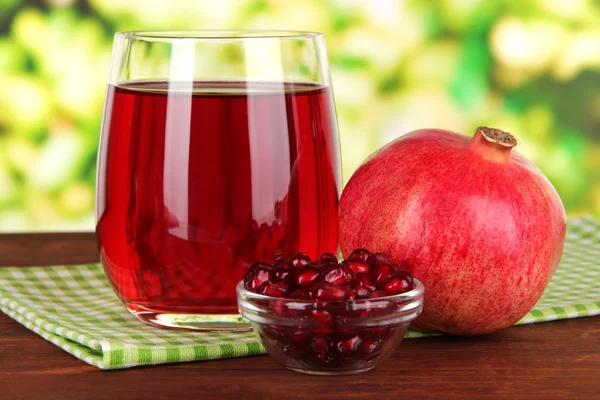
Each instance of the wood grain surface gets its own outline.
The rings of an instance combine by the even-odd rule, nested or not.
[[[469,399],[574,399],[579,398],[600,399],[600,317],[584,318],[514,327],[492,335],[471,338],[445,337],[410,339],[404,341],[390,358],[375,370],[361,375],[340,377],[312,377],[288,371],[274,363],[269,356],[261,356],[135,368],[127,370],[101,371],[82,362],[22,326],[4,314],[0,314],[0,399],[155,399],[170,398],[193,399],[232,398],[238,399],[335,398],[370,399],[402,398]],[[45,265],[94,262],[98,259],[94,235],[90,233],[62,233],[58,234],[20,234],[0,235],[0,265]]]

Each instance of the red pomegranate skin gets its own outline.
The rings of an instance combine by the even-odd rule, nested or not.
[[[443,130],[429,129],[414,131],[393,141],[369,157],[351,178],[344,190],[339,205],[341,250],[345,256],[358,247],[388,253],[394,261],[401,263],[424,284],[426,292],[423,314],[411,325],[415,329],[459,335],[485,334],[510,326],[522,318],[538,301],[561,258],[566,227],[566,215],[560,197],[542,172],[523,156],[511,151],[516,142],[500,144],[485,134],[487,128],[478,128],[473,138]]]

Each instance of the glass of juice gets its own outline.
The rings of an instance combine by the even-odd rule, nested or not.
[[[99,150],[97,181],[96,229],[101,260],[114,289],[129,311],[143,322],[157,326],[188,330],[231,331],[250,329],[237,312],[235,285],[256,260],[272,261],[302,252],[314,258],[324,252],[337,252],[337,209],[341,186],[340,148],[324,38],[321,33],[280,31],[157,31],[117,33],[113,48]]]

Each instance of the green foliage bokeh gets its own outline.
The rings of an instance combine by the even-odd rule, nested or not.
[[[469,134],[480,124],[512,131],[520,140],[518,150],[538,165],[559,191],[569,215],[590,214],[600,215],[600,6],[593,0],[562,1],[558,0],[438,0],[222,0],[218,1],[100,0],[0,1],[0,225],[0,231],[93,229],[96,156],[113,34],[117,31],[145,29],[285,29],[322,31],[326,36],[342,144],[343,171],[345,182],[368,154],[407,131],[424,127],[438,127]]]

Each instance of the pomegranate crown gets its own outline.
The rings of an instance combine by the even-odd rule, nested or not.
[[[476,131],[480,131],[485,139],[491,142],[499,144],[499,145],[511,148],[516,146],[518,143],[516,138],[510,133],[499,129],[482,126],[479,126]]]

